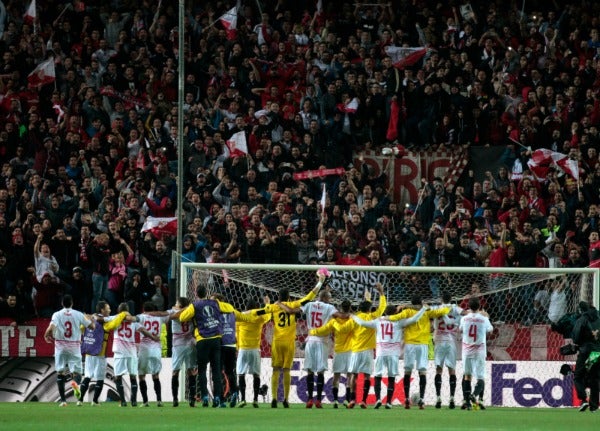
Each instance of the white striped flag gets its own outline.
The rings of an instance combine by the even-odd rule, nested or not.
[[[394,67],[401,69],[414,65],[424,57],[428,50],[428,48],[424,47],[408,47],[386,46],[385,49],[386,54],[391,58],[393,63]]]
[[[232,135],[230,139],[226,141],[226,145],[229,150],[230,155],[229,156],[233,158],[237,157],[241,157],[248,153],[248,149],[246,139],[245,132],[241,131]]]
[[[28,82],[28,87],[32,88],[36,87],[40,85],[45,85],[54,82],[56,78],[55,75],[55,64],[54,57],[51,57],[41,63],[29,74],[27,78]]]
[[[24,21],[26,24],[33,25],[37,17],[36,6],[36,0],[32,0],[24,16]]]
[[[150,216],[146,218],[146,219],[142,227],[141,232],[150,232],[155,238],[161,239],[165,234],[173,236],[177,236],[177,217],[154,217]]]
[[[232,40],[236,38],[237,34],[237,6],[228,11],[223,14],[219,19],[226,31],[228,40]]]

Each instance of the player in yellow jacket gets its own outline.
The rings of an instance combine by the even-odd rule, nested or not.
[[[358,324],[353,320],[346,322],[340,330],[351,330],[352,334],[351,353],[348,368],[349,379],[347,385],[350,391],[348,408],[354,408],[357,400],[362,408],[366,408],[366,400],[370,387],[370,376],[373,370],[373,351],[376,346],[376,332],[374,329],[362,326]],[[374,286],[380,295],[378,308],[371,312],[372,306],[370,291],[365,291],[365,299],[359,306],[357,317],[364,321],[369,321],[380,317],[386,309],[387,303],[382,284],[378,283]],[[357,377],[361,372],[364,376],[364,381],[363,392],[358,399],[355,390]]]
[[[405,348],[404,355],[405,371],[404,380],[405,408],[410,409],[410,382],[412,369],[416,367],[419,373],[419,399],[418,403],[419,409],[424,409],[424,397],[426,385],[426,376],[428,361],[428,355],[429,343],[431,336],[431,330],[430,319],[442,317],[452,310],[448,307],[442,307],[440,308],[427,310],[419,320],[415,324],[408,326],[404,329],[404,340]],[[422,298],[418,295],[414,295],[411,300],[411,304],[419,309],[408,308],[395,315],[389,317],[389,321],[394,321],[409,318],[418,313],[418,311],[422,306]]]
[[[238,383],[241,400],[239,407],[246,407],[246,374],[249,373],[253,375],[253,407],[258,409],[258,397],[260,389],[260,378],[261,364],[260,345],[263,326],[271,319],[271,315],[267,314],[258,316],[246,312],[241,315],[249,320],[241,320],[236,317],[236,335],[238,346],[238,353],[236,367],[236,372],[238,376]],[[250,299],[247,304],[247,310],[252,310],[258,308],[259,304],[256,300]],[[269,298],[265,296],[265,303],[269,305]]]
[[[319,275],[319,280],[315,287],[304,298],[294,301],[290,301],[289,289],[283,287],[279,292],[279,299],[277,303],[268,305],[262,309],[256,310],[253,314],[259,316],[270,314],[274,323],[273,330],[273,338],[271,346],[271,350],[272,365],[273,369],[271,383],[272,399],[271,408],[277,408],[277,396],[280,374],[283,373],[283,383],[284,395],[283,404],[284,408],[289,408],[288,398],[291,384],[291,379],[290,372],[295,352],[296,326],[296,314],[288,312],[300,307],[315,298],[323,284],[325,277],[324,275]]]

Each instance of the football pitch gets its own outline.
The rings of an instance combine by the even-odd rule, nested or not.
[[[481,430],[506,431],[525,430],[530,431],[590,430],[598,427],[599,415],[588,412],[580,413],[577,409],[507,408],[489,408],[484,411],[472,411],[450,410],[446,407],[438,410],[431,406],[422,411],[415,409],[405,410],[398,405],[391,409],[374,410],[371,405],[366,411],[359,408],[334,410],[329,404],[322,409],[307,410],[303,405],[293,405],[288,409],[272,409],[269,404],[260,404],[260,408],[256,409],[249,405],[244,408],[219,409],[196,407],[192,409],[185,403],[174,409],[170,402],[160,409],[152,402],[150,407],[122,408],[116,402],[109,402],[93,407],[88,404],[79,407],[72,403],[65,407],[49,403],[28,402],[24,403],[0,403],[0,429],[15,431],[26,430],[64,431],[127,430],[192,430],[196,429],[238,431],[252,430],[279,431],[301,431],[305,430],[342,431],[399,430],[416,431],[427,430],[462,431]]]

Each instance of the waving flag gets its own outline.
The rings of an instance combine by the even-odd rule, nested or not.
[[[316,11],[318,15],[322,14],[323,10],[323,4],[322,0],[318,0],[316,6]]]
[[[418,62],[424,57],[428,50],[428,48],[424,47],[408,47],[386,46],[385,49],[386,54],[391,58],[393,63],[394,67],[401,69],[414,65]]]
[[[51,57],[41,63],[29,74],[27,78],[28,82],[28,87],[32,88],[41,85],[45,85],[54,82],[56,78],[55,75],[55,70],[54,59],[55,58]]]
[[[336,106],[339,111],[342,112],[347,113],[351,113],[351,114],[356,112],[359,106],[359,99],[355,97],[348,102],[346,103],[340,103]]]
[[[234,40],[237,35],[237,6],[228,11],[223,14],[219,19],[226,31],[228,40]]]
[[[243,156],[248,153],[248,149],[246,139],[245,132],[241,131],[232,135],[230,139],[226,141],[227,148],[228,148],[230,153],[230,157],[234,158]]]
[[[567,155],[543,148],[536,150],[531,154],[531,158],[527,163],[529,168],[534,174],[538,178],[542,179],[546,178],[548,171],[550,167],[556,167],[568,174],[576,180],[579,180],[579,167],[577,161],[569,159]]]
[[[327,194],[326,189],[326,185],[324,182],[322,185],[322,194],[320,202],[321,206],[321,214],[324,214],[325,212],[326,202]]]
[[[153,233],[151,234],[160,240],[166,233],[166,235],[177,236],[177,217],[155,217],[149,216],[144,223],[141,230],[142,233],[148,232]]]
[[[37,17],[36,6],[36,0],[32,0],[24,16],[24,22],[29,25],[33,25]]]

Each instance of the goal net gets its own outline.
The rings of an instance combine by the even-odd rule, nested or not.
[[[497,268],[374,267],[330,266],[331,277],[328,283],[334,306],[348,298],[356,307],[364,298],[365,292],[370,292],[375,306],[379,300],[375,287],[376,283],[382,283],[388,302],[401,305],[410,303],[413,296],[418,295],[426,302],[433,304],[441,302],[441,294],[448,291],[453,301],[464,308],[468,308],[468,299],[476,295],[487,312],[496,329],[488,339],[488,361],[570,361],[575,357],[566,358],[560,355],[559,348],[568,342],[562,335],[550,328],[564,316],[575,312],[581,300],[598,306],[599,277],[597,269]],[[301,298],[315,286],[317,266],[299,265],[196,264],[181,263],[180,294],[194,300],[196,288],[199,284],[206,284],[210,293],[221,293],[236,309],[245,310],[249,300],[253,299],[262,304],[264,295],[276,302],[279,289],[286,287],[293,298]],[[301,360],[306,332],[304,321],[299,316],[298,321],[296,356]],[[272,326],[269,322],[264,329],[261,350],[263,357],[269,358]],[[270,367],[263,367],[263,382],[270,376]]]

